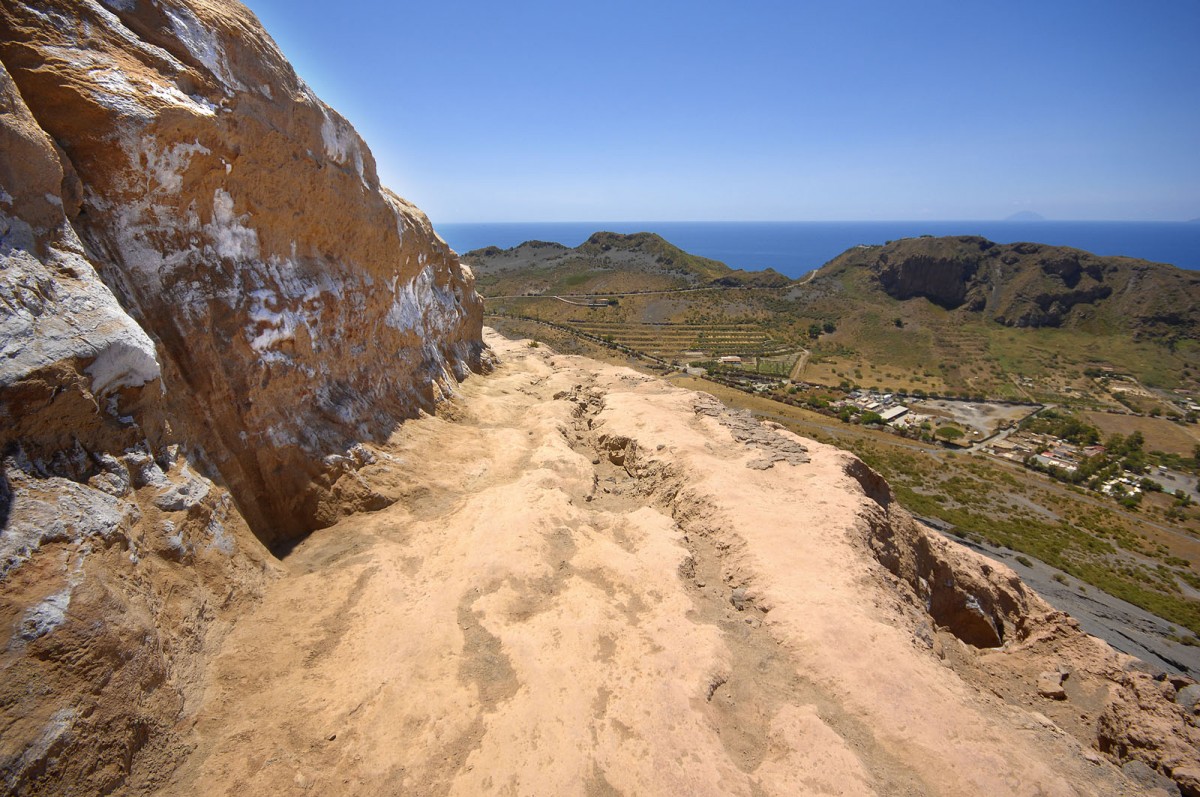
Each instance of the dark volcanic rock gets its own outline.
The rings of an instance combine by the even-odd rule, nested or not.
[[[961,305],[965,300],[970,284],[978,269],[979,262],[918,256],[885,265],[879,273],[880,283],[891,296],[901,299],[923,296],[945,307],[952,309]]]

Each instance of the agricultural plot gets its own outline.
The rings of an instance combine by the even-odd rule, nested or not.
[[[1127,436],[1136,431],[1141,432],[1145,440],[1145,448],[1150,451],[1155,450],[1187,456],[1192,454],[1194,446],[1200,443],[1200,427],[1175,423],[1167,419],[1101,412],[1083,412],[1083,416],[1106,436],[1116,434]]]
[[[774,354],[775,345],[770,335],[759,326],[750,325],[655,324],[573,321],[567,325],[586,334],[608,340],[651,355],[662,357],[677,357],[688,351],[703,352],[706,357],[737,356],[754,356]]]

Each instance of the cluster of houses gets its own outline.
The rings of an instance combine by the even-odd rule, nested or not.
[[[1200,415],[1200,405],[1195,400],[1184,398],[1178,398],[1173,402],[1186,413]]]
[[[862,412],[874,412],[880,415],[884,423],[891,423],[898,420],[909,412],[909,408],[899,403],[893,393],[879,394],[862,390],[854,390],[844,399],[832,403],[831,407],[838,409],[845,407],[851,407]]]
[[[922,423],[931,420],[932,416],[916,413],[909,407],[901,403],[899,397],[891,393],[882,394],[863,390],[854,390],[845,399],[831,403],[831,408],[851,407],[862,412],[873,412],[878,414],[884,424],[899,428],[906,428],[910,426],[918,426]]]
[[[1055,467],[1065,473],[1075,473],[1083,461],[1106,452],[1105,446],[1099,445],[1078,446],[1050,435],[1027,432],[1017,432],[1006,439],[994,441],[989,447],[992,455],[1020,463],[1031,459],[1043,468]],[[1104,482],[1098,487],[1106,495],[1135,495],[1141,492],[1140,478],[1126,473]]]
[[[1076,471],[1083,460],[1105,452],[1105,447],[1098,445],[1078,446],[1050,435],[1027,432],[1017,432],[1002,440],[998,440],[990,445],[991,453],[998,457],[1022,463],[1031,457],[1042,467],[1055,467],[1067,473]]]

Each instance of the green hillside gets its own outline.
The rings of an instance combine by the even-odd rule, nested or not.
[[[587,331],[643,351],[652,339],[654,355],[680,361],[701,350],[706,356],[741,354],[753,356],[810,351],[803,378],[825,384],[873,385],[996,398],[1065,402],[1171,413],[1170,401],[1155,391],[1194,391],[1200,387],[1200,275],[1162,264],[1031,243],[997,244],[978,237],[917,238],[849,249],[806,279],[793,281],[773,272],[743,272],[684,252],[656,235],[598,233],[576,249],[532,241],[512,249],[482,248],[463,257],[476,271],[490,312],[533,318]],[[746,345],[703,346],[732,329],[740,330]]]

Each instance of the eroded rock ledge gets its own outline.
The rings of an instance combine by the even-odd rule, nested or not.
[[[1129,795],[1163,782],[1188,791],[1196,721],[1174,698],[1186,680],[1146,672],[1048,607],[1008,572],[923,530],[892,500],[886,483],[846,453],[723,409],[710,399],[634,372],[513,342],[492,341],[504,362],[491,377],[466,383],[451,412],[404,425],[359,473],[372,489],[397,500],[379,512],[351,517],[306,539],[288,560],[291,574],[270,588],[260,610],[242,621],[211,668],[211,684],[186,743],[195,749],[169,783],[171,794],[278,793],[297,786],[323,793],[371,794],[385,791],[471,794],[503,789],[530,794],[920,794]],[[442,451],[443,470],[413,468],[433,450]],[[750,464],[802,448],[805,454],[761,469]]]

